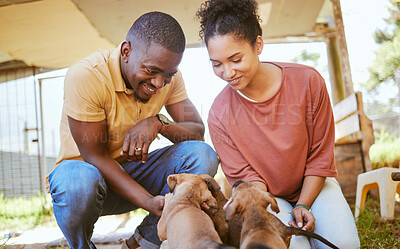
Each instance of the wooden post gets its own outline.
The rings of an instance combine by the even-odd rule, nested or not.
[[[344,87],[340,60],[337,45],[335,33],[326,33],[325,35],[327,39],[326,41],[327,49],[328,65],[330,77],[331,85],[331,98],[334,105],[338,103],[345,98],[344,90],[343,87]]]
[[[336,43],[338,56],[340,63],[341,72],[343,83],[343,97],[346,97],[354,92],[353,84],[351,74],[349,59],[345,35],[342,14],[341,9],[340,0],[331,0],[334,15],[336,34]],[[338,96],[342,97],[342,94],[338,94]]]
[[[359,108],[359,114],[360,128],[362,132],[363,137],[361,141],[362,154],[365,171],[371,171],[372,167],[369,155],[369,150],[371,146],[374,142],[373,127],[372,122],[366,115],[364,111],[364,107],[362,97],[362,93],[360,92],[356,92],[356,97]]]

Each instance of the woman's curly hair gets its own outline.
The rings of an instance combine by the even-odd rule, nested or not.
[[[207,46],[209,39],[216,35],[225,35],[229,34],[234,36],[239,39],[244,39],[250,42],[251,45],[254,45],[257,37],[262,35],[262,30],[260,24],[260,17],[258,13],[258,4],[256,0],[206,0],[201,6],[195,15],[200,19],[201,29],[199,34]]]

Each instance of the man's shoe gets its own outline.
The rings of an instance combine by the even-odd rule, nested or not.
[[[121,249],[144,249],[138,245],[134,245],[133,248],[130,248],[128,245],[128,239],[124,239],[122,242],[122,244]],[[136,242],[135,240],[135,244],[139,244]]]

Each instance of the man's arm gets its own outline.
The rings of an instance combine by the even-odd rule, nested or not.
[[[194,106],[189,99],[187,99],[174,104],[166,106],[166,109],[174,121],[164,128],[159,120],[154,116],[145,119],[141,121],[132,128],[130,129],[125,138],[121,154],[127,160],[139,161],[146,162],[149,148],[158,133],[160,133],[174,143],[190,140],[204,140],[204,125],[199,114]],[[136,152],[135,148],[140,148],[140,150]]]
[[[119,163],[110,157],[106,147],[107,139],[106,140],[107,134],[106,122],[105,120],[98,122],[84,122],[68,117],[69,126],[73,137],[82,157],[84,161],[96,167],[103,175],[109,188],[122,197],[128,200],[137,206],[143,208],[156,215],[161,217],[162,208],[164,204],[164,197],[160,196],[153,197],[150,193],[130,177],[122,168]]]
[[[187,99],[180,102],[170,105],[166,106],[166,110],[174,121],[165,130],[161,130],[161,134],[167,138],[174,143],[189,140],[204,140],[204,136],[205,128],[201,118],[197,110],[190,100]]]

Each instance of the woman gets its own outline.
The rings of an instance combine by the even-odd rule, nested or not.
[[[337,173],[334,163],[334,123],[331,105],[323,78],[315,69],[303,65],[288,63],[260,62],[258,56],[262,52],[263,46],[262,32],[257,12],[258,6],[256,0],[209,0],[204,3],[197,13],[201,23],[200,36],[204,39],[215,75],[229,83],[215,99],[211,108],[208,121],[210,133],[214,146],[221,160],[221,166],[230,184],[239,179],[256,182],[261,188],[277,197],[280,210],[278,217],[284,222],[292,226],[315,232],[323,236],[341,248],[359,248],[359,241],[355,224],[351,211],[336,180]],[[291,248],[324,248],[323,244],[318,241],[299,236],[292,239]]]

